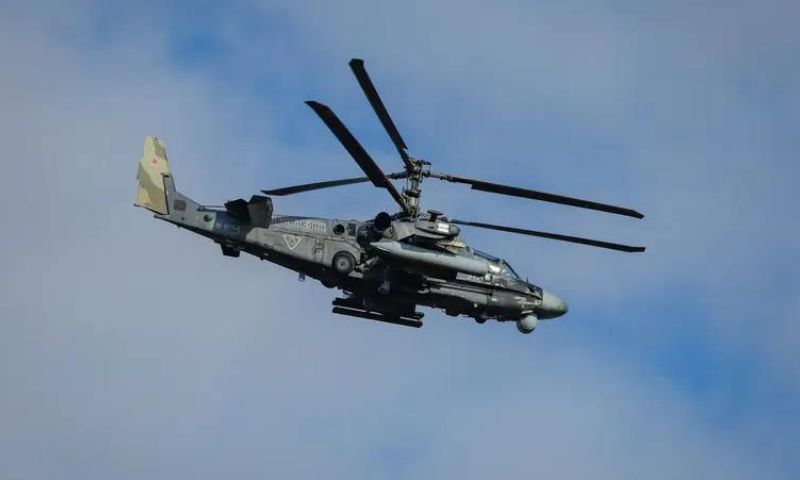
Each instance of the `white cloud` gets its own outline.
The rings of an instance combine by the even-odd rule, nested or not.
[[[633,366],[643,358],[591,343],[597,339],[576,333],[573,323],[551,324],[533,337],[518,336],[509,326],[451,321],[433,312],[421,332],[333,317],[328,312],[331,290],[293,282],[293,274],[248,258],[224,259],[211,243],[153,220],[132,206],[136,162],[146,133],[165,136],[178,187],[203,201],[217,202],[264,186],[263,171],[276,179],[315,167],[335,172],[328,159],[340,154],[331,141],[325,147],[299,146],[269,129],[241,130],[242,124],[261,122],[278,132],[287,127],[281,112],[265,111],[253,119],[246,82],[241,91],[174,67],[165,54],[168,22],[131,19],[99,50],[85,47],[94,26],[91,10],[58,7],[51,15],[5,11],[0,21],[0,144],[4,145],[0,189],[7,210],[2,242],[3,294],[0,294],[0,475],[12,478],[527,476],[748,478],[785,473],[765,445],[755,445],[771,438],[760,429],[772,423],[768,411],[720,427],[713,418],[715,409],[682,393],[652,365]],[[445,46],[433,44],[427,56],[420,45],[443,34],[430,19],[435,17],[404,17],[396,7],[370,13],[395,20],[371,26],[322,8],[318,17],[288,13],[319,35],[306,44],[273,46],[273,59],[324,44],[337,54],[321,63],[337,66],[331,89],[351,81],[341,61],[356,46],[372,56],[382,84],[392,71],[398,80],[387,82],[390,92],[434,103],[427,94],[459,83],[451,75],[467,75],[493,87],[490,105],[502,90],[522,88],[531,74],[499,53],[513,43],[528,43],[528,24],[523,17],[480,6]],[[559,45],[572,55],[566,67],[552,51],[537,54],[556,78],[569,78],[564,86],[554,80],[548,109],[560,109],[558,98],[569,97],[567,109],[615,109],[613,100],[625,97],[625,72],[607,72],[596,80],[574,65],[620,63],[631,33],[619,33],[606,22],[579,24],[589,38],[575,39],[550,18],[533,22],[543,37],[585,44],[604,37],[605,61],[571,46]],[[607,291],[628,289],[647,274],[642,266],[613,258],[568,253],[567,261],[596,278],[610,264],[625,271],[626,278]],[[438,135],[423,132],[434,123],[442,123],[438,112],[409,129],[429,144]],[[471,168],[481,169],[474,159],[492,145],[474,138],[464,150]],[[449,61],[426,81],[409,75],[411,94],[401,92],[405,74],[419,74],[438,61]],[[399,26],[413,26],[418,49],[403,53]],[[498,44],[466,43],[475,30],[498,32]],[[428,114],[416,104],[390,106],[406,119]],[[566,285],[568,272],[559,279],[552,260],[542,259],[539,269]],[[231,54],[236,63],[259,51],[241,43]],[[481,62],[497,67],[493,77],[474,77]],[[289,207],[310,210],[315,199],[288,201]],[[363,45],[364,29],[389,33]],[[281,75],[296,80],[292,68],[311,69],[302,61]],[[708,273],[711,283],[724,279],[725,269]],[[341,193],[338,208],[359,194]],[[606,307],[618,307],[624,295],[607,300]],[[781,180],[763,176],[763,190]],[[348,29],[360,33],[333,44]]]

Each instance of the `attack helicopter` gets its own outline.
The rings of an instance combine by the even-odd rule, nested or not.
[[[424,314],[416,310],[419,305],[439,309],[451,316],[467,316],[482,324],[489,319],[514,322],[521,333],[532,333],[540,320],[556,318],[568,312],[566,301],[519,276],[507,261],[469,246],[461,235],[461,227],[479,228],[544,238],[625,252],[643,252],[646,248],[547,232],[450,218],[438,210],[420,208],[423,181],[430,179],[466,185],[473,190],[576,207],[641,219],[644,215],[634,210],[592,201],[432,171],[431,162],[412,156],[360,59],[351,59],[349,65],[373,109],[395,147],[404,167],[400,172],[386,174],[329,107],[313,100],[306,102],[353,158],[366,176],[317,182],[265,190],[247,200],[239,198],[218,206],[202,205],[176,190],[163,142],[157,137],[147,137],[138,167],[138,192],[135,205],[153,211],[154,217],[208,238],[219,245],[224,256],[237,257],[243,252],[298,272],[301,280],[311,276],[327,287],[342,290],[344,295],[333,300],[333,313],[419,328]],[[280,215],[274,213],[272,197],[369,182],[388,193],[399,208],[395,213],[381,212],[371,219],[359,220]],[[392,181],[404,181],[402,191]]]

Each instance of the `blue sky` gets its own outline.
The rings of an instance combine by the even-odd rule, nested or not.
[[[0,257],[4,285],[0,297],[0,478],[263,478],[465,478],[555,476],[570,478],[796,478],[800,417],[800,226],[797,197],[800,174],[796,129],[800,108],[797,23],[800,11],[793,2],[573,2],[467,2],[137,2],[12,2],[0,7],[0,139],[4,147],[0,190],[8,207]],[[629,255],[481,231],[465,232],[474,246],[507,257],[517,271],[569,301],[571,313],[522,337],[511,325],[454,320],[431,310],[419,332],[331,316],[332,291],[252,258],[225,259],[213,244],[154,221],[131,205],[143,136],[154,134],[165,138],[177,186],[199,201],[215,204],[269,187],[359,174],[357,167],[302,101],[315,98],[331,105],[388,172],[401,165],[346,65],[352,56],[362,57],[413,153],[434,162],[435,169],[630,206],[648,214],[642,222],[482,194],[452,185],[428,184],[423,204],[460,217],[647,245],[645,255]],[[278,212],[367,219],[392,204],[387,196],[365,185],[276,200]]]

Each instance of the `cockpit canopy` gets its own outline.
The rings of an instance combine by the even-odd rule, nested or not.
[[[475,249],[471,249],[473,254],[479,257],[499,265],[501,269],[501,274],[520,280],[522,279],[517,273],[510,265],[506,260],[499,258],[485,252]]]

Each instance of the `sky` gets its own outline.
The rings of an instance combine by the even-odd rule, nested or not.
[[[0,266],[0,479],[273,478],[797,478],[800,467],[800,266],[800,136],[798,2],[460,1],[144,2],[13,1],[0,3],[0,194],[5,205]],[[433,162],[436,170],[632,207],[647,214],[642,221],[471,191],[459,185],[427,183],[422,205],[461,218],[646,245],[646,254],[627,254],[487,231],[465,230],[470,244],[508,259],[519,273],[568,301],[571,311],[524,337],[511,324],[477,323],[427,309],[424,328],[409,329],[330,314],[334,291],[253,257],[227,258],[215,244],[170,226],[133,207],[136,168],[145,134],[164,138],[177,188],[202,203],[218,204],[268,188],[360,174],[357,166],[302,101],[316,99],[332,106],[387,172],[400,169],[400,161],[346,65],[351,56],[362,58],[413,154]],[[279,213],[366,219],[393,206],[386,193],[361,185],[274,200]]]

